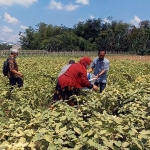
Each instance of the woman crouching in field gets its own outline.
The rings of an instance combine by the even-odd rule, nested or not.
[[[77,63],[75,63],[70,66],[66,71],[65,73],[61,75],[58,79],[58,83],[57,84],[55,93],[53,98],[55,99],[53,100],[69,100],[70,96],[75,95],[79,95],[80,88],[86,87],[90,89],[97,90],[98,90],[98,87],[94,85],[93,85],[88,81],[87,74],[87,70],[86,70],[92,61],[89,57],[84,57]],[[71,101],[68,101],[68,104],[71,106],[75,104]]]

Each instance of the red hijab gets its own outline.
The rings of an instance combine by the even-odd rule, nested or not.
[[[79,62],[81,64],[85,67],[89,66],[92,61],[89,57],[86,56],[82,58]]]
[[[76,88],[87,87],[91,84],[90,83],[87,78],[87,72],[86,67],[89,66],[92,61],[91,60],[89,57],[83,57],[79,62],[79,63],[72,64],[67,70],[67,71],[58,78],[58,81],[62,89],[63,88],[67,86],[72,86]]]

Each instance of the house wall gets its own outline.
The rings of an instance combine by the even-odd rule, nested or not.
[[[15,45],[12,45],[12,49],[18,49],[16,50],[21,49],[21,45],[17,44],[13,44]]]

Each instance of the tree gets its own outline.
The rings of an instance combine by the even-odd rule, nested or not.
[[[10,50],[11,47],[12,46],[6,43],[1,43],[0,46],[0,50]]]
[[[35,39],[35,35],[34,37],[35,33],[35,30],[30,26],[28,29],[27,28],[23,34],[21,32],[19,33],[20,37],[20,42],[22,46],[23,49],[28,49],[32,50],[37,48],[38,46],[36,44]]]
[[[148,20],[144,20],[146,21],[142,21],[139,23],[140,27],[141,28],[145,28],[143,29],[150,28],[150,21]]]
[[[123,23],[122,21],[118,21],[112,20],[112,16],[108,21],[104,21],[100,18],[96,19],[89,19],[85,21],[76,23],[72,29],[62,25],[60,26],[54,26],[50,24],[46,24],[42,22],[36,25],[36,29],[34,29],[30,26],[24,33],[19,33],[20,38],[20,42],[24,50],[25,49],[46,49],[49,51],[87,51],[92,50],[96,51],[99,49],[106,49],[107,51],[120,53],[121,52],[129,52],[138,54],[140,53],[147,54],[149,53],[150,45],[149,40],[150,42],[150,21],[146,20],[141,22],[139,28],[136,27],[127,23]]]
[[[99,19],[89,19],[85,21],[87,22],[80,22],[76,25],[74,27],[74,31],[76,35],[85,39],[86,40],[87,40],[92,37],[93,39],[92,43],[93,41],[94,43],[95,38],[97,38],[101,30],[102,21],[99,17]]]

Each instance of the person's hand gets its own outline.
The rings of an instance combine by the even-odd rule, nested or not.
[[[21,73],[19,73],[19,76],[21,77],[25,76]]]
[[[98,87],[95,85],[93,85],[93,90],[96,91],[98,90]]]
[[[99,76],[97,76],[99,75],[95,76],[95,79],[98,79]]]

